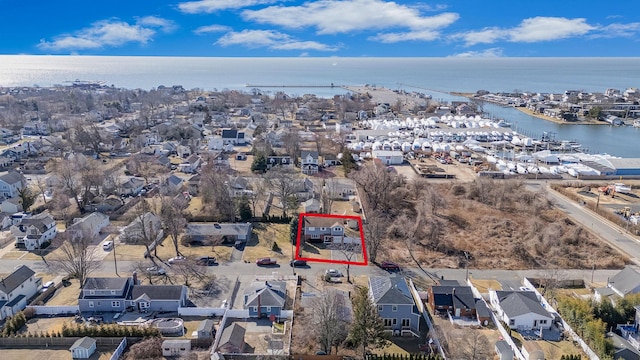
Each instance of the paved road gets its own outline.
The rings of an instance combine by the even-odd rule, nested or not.
[[[626,233],[625,229],[613,224],[577,203],[549,189],[548,184],[540,181],[536,182],[527,181],[526,186],[532,189],[539,189],[545,186],[548,190],[548,196],[556,205],[560,209],[579,223],[584,227],[590,230],[612,246],[629,256],[635,264],[640,265],[640,239],[630,234]]]

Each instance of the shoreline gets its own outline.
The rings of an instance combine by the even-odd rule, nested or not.
[[[555,118],[536,113],[533,111],[525,107],[512,107],[521,112],[534,117],[551,122],[562,125],[611,125],[605,122],[596,120],[586,120],[571,122],[564,121],[560,119]]]
[[[607,123],[602,121],[594,120],[580,120],[573,122],[569,122],[542,114],[537,113],[525,107],[519,107],[513,106],[511,107],[521,112],[530,116],[535,117],[539,119],[551,122],[561,125],[610,125]],[[461,96],[470,99],[476,98],[474,93],[450,92],[449,94],[457,96]],[[497,103],[485,100],[482,100],[492,104],[502,106],[502,104]]]

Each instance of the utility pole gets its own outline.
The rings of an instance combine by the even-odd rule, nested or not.
[[[118,273],[117,266],[116,249],[116,242],[114,238],[113,245],[113,252],[114,264],[115,274],[119,277],[121,276]]]

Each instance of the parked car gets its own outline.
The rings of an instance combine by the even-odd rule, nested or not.
[[[304,260],[297,259],[295,260],[291,260],[290,262],[290,266],[295,267],[305,267],[307,266],[307,262]]]
[[[178,256],[168,259],[168,263],[170,264],[174,264],[186,261],[186,258],[183,256]]]
[[[197,260],[197,264],[199,265],[208,266],[212,266],[217,264],[217,261],[215,257],[203,256],[205,257],[201,257]]]
[[[278,264],[276,259],[268,258],[260,258],[256,260],[256,264],[259,266],[265,266]]]
[[[49,281],[45,283],[40,290],[41,293],[43,293],[49,289],[49,288],[54,287],[55,284],[54,281]]]
[[[325,272],[325,274],[330,276],[333,277],[342,277],[343,275],[341,272],[335,269],[327,269]]]
[[[400,269],[399,265],[396,264],[392,262],[384,261],[386,262],[383,262],[379,265],[382,269],[390,271],[396,271]]]
[[[166,270],[164,268],[156,266],[152,266],[152,267],[145,268],[147,272],[152,275],[164,275],[166,274]]]
[[[113,246],[113,242],[111,241],[108,241],[104,242],[102,246],[104,251],[110,250]]]

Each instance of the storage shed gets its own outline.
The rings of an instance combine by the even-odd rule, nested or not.
[[[187,339],[188,340],[164,340],[162,344],[162,355],[166,357],[169,356],[183,356],[188,354],[191,350],[191,341]]]
[[[96,340],[92,338],[88,337],[84,337],[74,342],[74,343],[70,348],[71,353],[73,359],[86,359],[90,358],[96,349]]]

